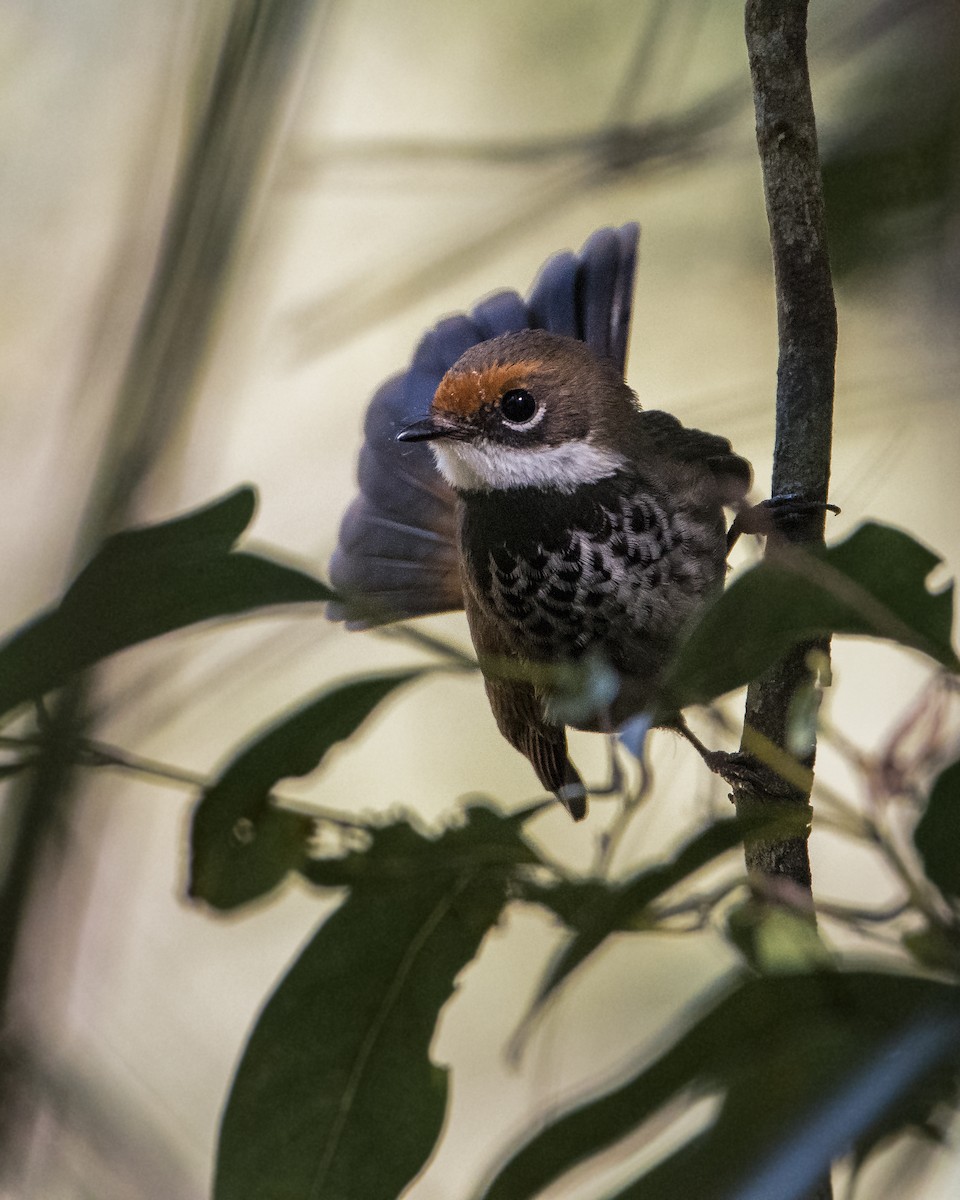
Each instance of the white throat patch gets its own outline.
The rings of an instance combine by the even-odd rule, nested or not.
[[[573,440],[554,447],[524,448],[496,445],[488,441],[469,443],[454,441],[439,441],[431,444],[441,475],[458,491],[482,490],[488,491],[522,487],[553,488],[568,493],[581,486],[609,476],[625,465],[626,460],[619,454],[596,447],[587,441]]]

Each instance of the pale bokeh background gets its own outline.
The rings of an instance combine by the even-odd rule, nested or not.
[[[423,328],[501,285],[525,290],[550,252],[580,245],[594,228],[638,218],[644,226],[628,377],[644,402],[726,435],[755,464],[758,496],[765,494],[772,441],[777,332],[739,3],[491,0],[485,4],[342,0],[321,5],[292,61],[284,119],[269,149],[196,397],[160,447],[134,502],[138,519],[162,519],[250,480],[261,492],[255,537],[323,570],[351,491],[364,405],[381,378],[405,364]],[[5,93],[0,111],[3,425],[2,624],[7,629],[53,599],[68,576],[78,530],[161,233],[177,157],[230,5],[130,0],[10,0],[0,17]],[[103,772],[78,778],[78,797],[43,882],[17,969],[19,1029],[35,1041],[45,1098],[26,1142],[18,1198],[204,1196],[222,1098],[256,1008],[326,909],[302,887],[227,921],[181,903],[187,794]],[[444,1017],[434,1055],[454,1065],[448,1138],[409,1200],[459,1200],[521,1124],[647,1045],[733,958],[716,937],[651,937],[613,943],[544,1019],[517,1070],[501,1054],[559,937],[540,913],[517,909],[490,940]],[[834,499],[844,509],[828,529],[837,538],[868,516],[905,526],[945,555],[951,574],[958,564],[957,223],[953,221],[953,258],[917,256],[841,285]],[[328,680],[410,659],[411,651],[373,636],[349,635],[314,613],[188,633],[120,656],[97,682],[98,735],[137,753],[208,774],[251,728]],[[283,790],[356,811],[408,806],[431,821],[478,792],[516,807],[537,794],[529,767],[498,738],[477,679],[433,679],[394,700],[318,778]],[[892,7],[867,0],[841,7],[813,4],[811,50],[823,146],[848,130],[874,70],[935,30],[949,4],[907,4],[885,35],[867,35]],[[514,162],[455,153],[456,147],[588,137],[612,124],[678,116],[721,93],[730,113],[694,150],[612,171],[586,149]],[[869,644],[837,646],[830,717],[865,748],[880,746],[930,673],[918,658]],[[724,796],[683,745],[662,733],[654,745],[655,790],[621,846],[619,869],[655,859]],[[813,838],[815,884],[822,897],[859,903],[893,894],[870,855],[819,831]],[[538,821],[534,833],[570,867],[589,869],[608,810],[600,801],[589,824],[574,828],[558,808]],[[960,1165],[942,1155],[918,1196],[956,1196]],[[588,774],[604,775],[603,745],[579,735],[574,752]],[[823,777],[856,795],[856,785],[834,752],[822,750]],[[429,626],[465,643],[462,617]],[[585,1196],[584,1180],[569,1179],[551,1196]],[[418,152],[428,142],[450,144],[445,156]]]

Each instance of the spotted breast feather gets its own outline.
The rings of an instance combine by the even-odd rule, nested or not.
[[[588,726],[618,721],[646,700],[684,622],[723,580],[724,531],[717,504],[677,504],[666,491],[626,470],[570,493],[532,487],[472,494],[461,510],[460,538],[471,628],[495,624],[507,654],[537,663],[578,662],[588,653],[597,654],[621,675],[621,698],[610,711]]]

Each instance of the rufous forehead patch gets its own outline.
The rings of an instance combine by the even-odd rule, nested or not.
[[[482,370],[448,372],[441,380],[431,405],[436,410],[461,416],[468,416],[483,408],[495,405],[506,391],[525,386],[531,375],[542,367],[542,362],[535,360],[523,360],[513,363],[493,365]]]

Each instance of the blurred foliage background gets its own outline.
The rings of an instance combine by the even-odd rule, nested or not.
[[[382,378],[406,362],[423,328],[500,285],[526,290],[541,260],[600,226],[638,218],[644,225],[629,374],[642,402],[726,435],[756,464],[758,496],[768,479],[777,348],[774,303],[740,6],[732,1],[389,3],[384,0],[169,0],[9,0],[0,18],[5,84],[0,112],[3,430],[0,448],[4,630],[51,601],[105,531],[190,508],[246,480],[261,491],[256,537],[322,570],[349,496],[365,401]],[[2,815],[3,1187],[11,1197],[190,1198],[205,1195],[221,1100],[257,1005],[321,916],[315,897],[293,887],[251,916],[218,920],[181,902],[187,793],[135,775],[69,769],[64,758],[30,783],[7,783]],[[958,564],[960,208],[960,14],[954,0],[858,0],[811,7],[811,53],[841,325],[832,537],[871,515],[903,526]],[[519,1123],[615,1067],[626,1047],[657,1044],[671,1018],[728,964],[728,952],[709,936],[657,937],[610,947],[544,1020],[517,1070],[498,1053],[523,1014],[559,934],[543,916],[519,907],[490,940],[445,1015],[433,1054],[455,1068],[447,1140],[410,1200],[462,1197]],[[350,635],[313,614],[190,632],[121,655],[50,714],[65,736],[80,726],[139,755],[207,778],[246,730],[329,678],[409,660],[412,652],[381,637]],[[428,823],[477,791],[515,808],[537,794],[527,765],[502,745],[476,679],[442,678],[392,703],[363,737],[299,794],[356,812],[412,808]],[[867,752],[892,746],[931,669],[902,651],[852,642],[837,647],[829,722]],[[656,859],[696,813],[724,810],[724,794],[680,743],[661,733],[654,748],[655,790],[619,847],[617,869]],[[860,905],[892,896],[892,884],[868,852],[814,830],[814,885],[821,896]],[[574,829],[558,809],[538,821],[537,836],[575,870],[591,866],[605,815],[601,801],[589,826]],[[929,1161],[922,1196],[956,1196],[960,1165],[943,1154]],[[859,783],[827,740],[819,756],[822,777],[855,796]],[[863,1179],[864,1196],[895,1178],[903,1156],[891,1151]],[[602,743],[582,736],[574,753],[597,778],[606,770]],[[427,625],[466,644],[459,617]]]

